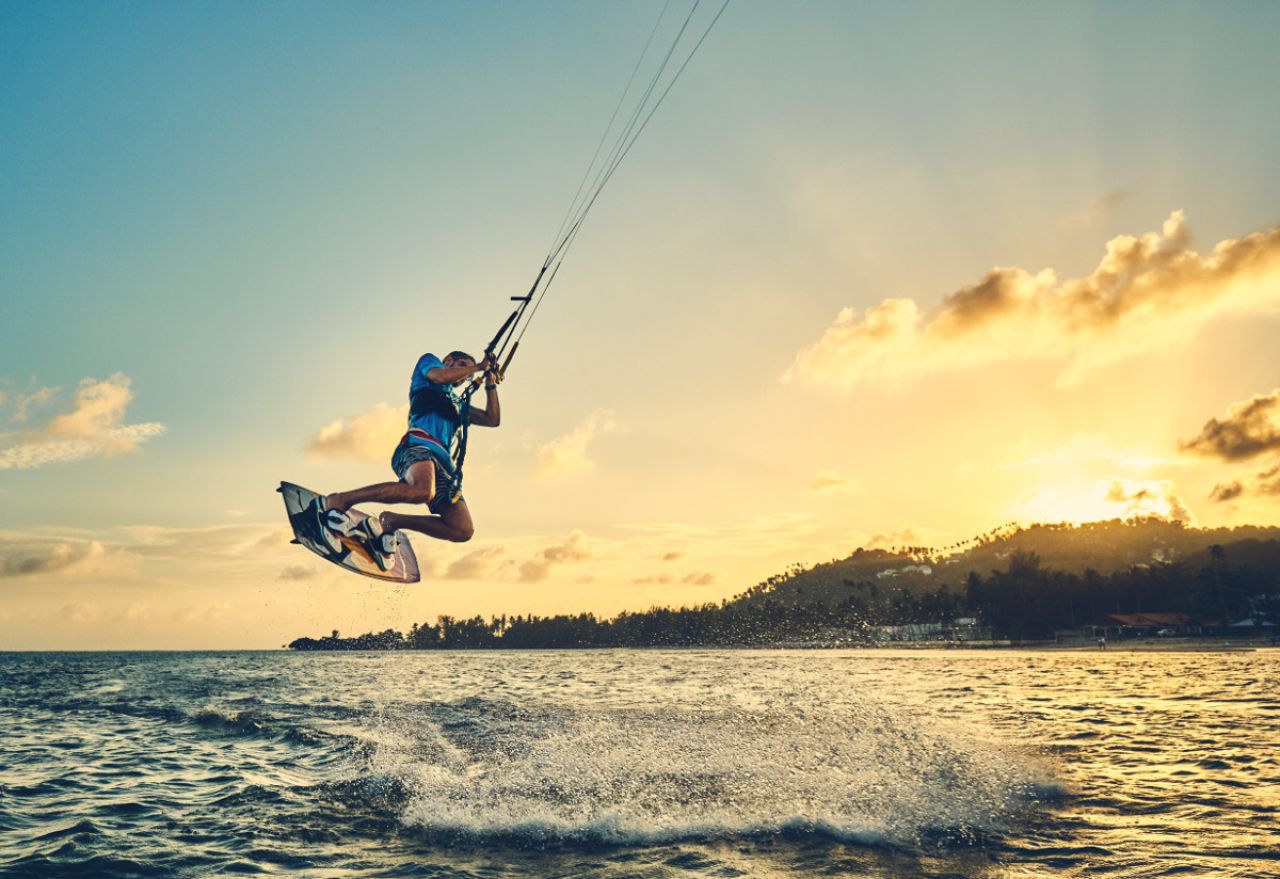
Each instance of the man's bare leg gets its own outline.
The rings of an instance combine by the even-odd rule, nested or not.
[[[396,483],[384,483],[332,494],[325,499],[328,508],[344,511],[357,504],[373,502],[382,503],[430,503],[436,493],[435,464],[429,460],[413,464],[406,472],[404,480]],[[471,538],[474,528],[469,510],[464,499],[448,506],[443,515],[406,515],[384,510],[379,517],[385,531],[412,530],[438,539],[456,542],[466,542]]]
[[[422,490],[401,482],[386,482],[328,495],[325,500],[327,508],[344,512],[357,504],[370,503],[399,504],[410,503],[425,503]]]
[[[420,461],[409,468],[403,481],[382,483],[328,495],[325,500],[327,508],[343,512],[358,504],[371,502],[389,504],[416,503],[427,504],[433,499],[436,491],[435,466],[431,461]]]
[[[460,500],[447,507],[443,515],[407,515],[389,511],[382,512],[381,519],[384,529],[388,531],[403,530],[415,531],[434,538],[454,542],[465,542],[471,539],[474,529],[470,513],[465,500]]]

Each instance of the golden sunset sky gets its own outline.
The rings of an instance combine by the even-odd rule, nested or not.
[[[596,612],[720,601],[786,566],[844,556],[860,545],[949,544],[1003,524],[1157,514],[1199,525],[1280,524],[1280,70],[1280,4],[763,3],[735,0],[592,213],[502,389],[503,427],[474,431],[465,484],[478,534],[465,546],[415,540],[425,580],[402,588],[352,576],[291,545],[275,486],[284,478],[326,492],[392,478],[387,461],[403,427],[408,378],[420,353],[481,348],[533,275],[662,4],[559,3],[6,4],[0,20],[0,649],[275,647],[299,635],[401,628],[445,614]]]

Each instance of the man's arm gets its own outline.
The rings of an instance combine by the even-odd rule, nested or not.
[[[469,366],[446,366],[442,365],[431,368],[426,373],[427,379],[436,384],[453,384],[478,372],[489,372],[496,368],[496,364],[493,358],[487,354],[480,362]]]
[[[501,420],[500,406],[493,374],[489,371],[485,377],[486,404],[483,411],[470,410],[470,423],[474,425],[497,428]]]
[[[426,375],[429,380],[436,384],[452,384],[482,370],[484,366],[478,365],[469,366],[443,366],[435,367],[427,371]]]

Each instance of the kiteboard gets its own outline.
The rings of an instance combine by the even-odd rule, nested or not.
[[[282,494],[294,536],[293,543],[303,546],[321,557],[350,571],[377,579],[405,583],[414,583],[420,580],[419,567],[411,545],[402,535],[398,541],[393,564],[384,572],[374,559],[373,550],[357,537],[335,534],[343,547],[339,553],[332,552],[319,534],[320,524],[315,510],[320,496],[311,490],[283,480],[277,490]],[[357,522],[368,517],[365,513],[352,509],[346,513]]]

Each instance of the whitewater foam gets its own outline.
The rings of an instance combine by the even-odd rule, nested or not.
[[[1026,804],[1047,794],[1036,761],[987,741],[983,732],[872,702],[836,710],[637,708],[519,709],[506,703],[471,700],[398,717],[386,716],[369,755],[369,772],[397,777],[409,793],[400,815],[403,823],[433,837],[530,843],[651,844],[769,835],[813,836],[866,845],[914,846],[941,837],[961,843],[1003,831]]]

